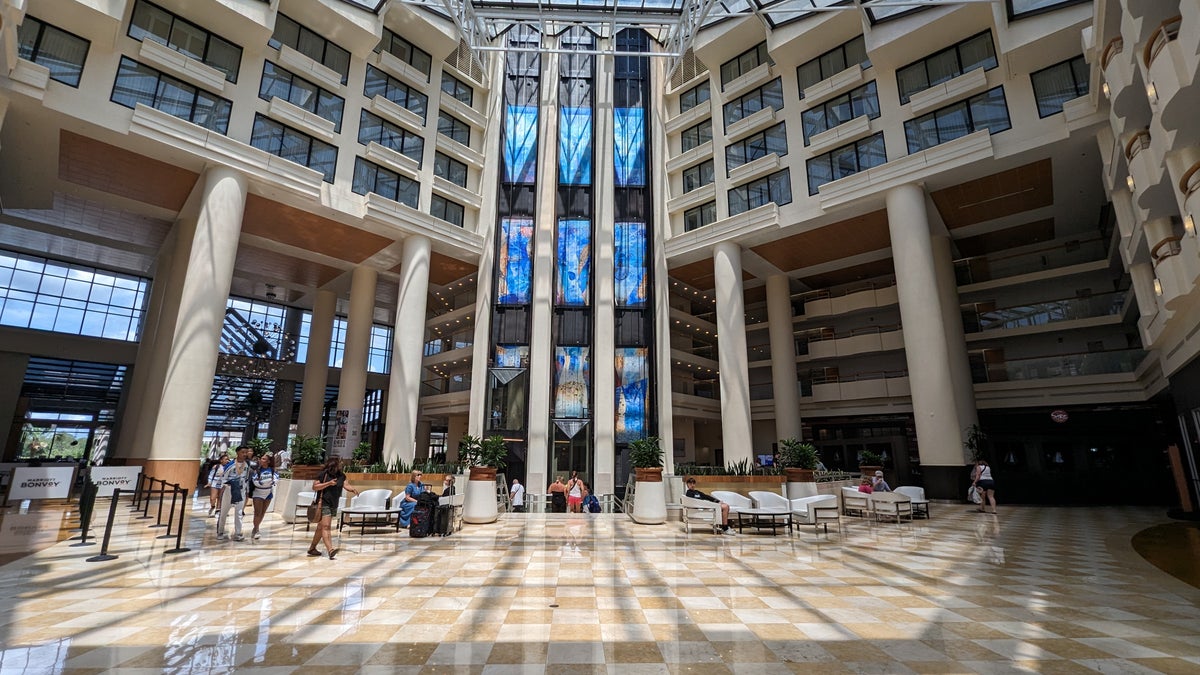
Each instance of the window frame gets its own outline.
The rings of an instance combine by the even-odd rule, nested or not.
[[[276,16],[276,25],[268,41],[268,46],[277,50],[284,44],[341,75],[341,85],[347,84],[352,57],[351,53],[330,40],[283,13],[279,12]],[[306,32],[313,37],[322,41],[322,57],[318,59],[300,49],[301,38]],[[280,20],[296,25],[296,44],[285,43],[277,37],[280,26]],[[335,53],[340,52],[345,54],[345,60],[346,68],[344,72],[334,65],[330,65],[330,56],[331,48]]]
[[[975,69],[963,70],[962,63],[962,56],[959,49],[963,46],[984,35],[988,35],[988,41],[991,48],[993,65],[982,67],[985,72],[995,69],[999,66],[999,60],[995,45],[995,41],[991,29],[986,29],[939,50],[931,53],[922,58],[896,69],[895,74],[897,82],[897,88],[901,105],[909,104],[912,95],[925,91],[941,82],[929,84],[928,63],[938,57],[950,52],[954,53],[957,73],[948,79],[952,79],[960,76]],[[924,67],[926,85],[921,89],[905,92],[901,77],[902,73],[919,65]]]
[[[263,60],[263,70],[259,85],[258,98],[269,102],[271,98],[264,89],[268,77],[267,72],[269,68],[274,70],[273,81],[282,81],[278,73],[285,73],[289,76],[287,97],[278,97],[283,100],[334,124],[334,133],[341,133],[345,110],[345,98],[315,83],[268,59]],[[295,91],[297,79],[317,92],[312,109],[292,100],[291,95]],[[336,120],[321,114],[320,110],[325,107],[321,103],[331,97],[342,103]]]
[[[20,31],[30,20],[38,25],[38,31],[33,41],[33,45],[30,49],[30,55],[26,60],[51,70],[50,79],[70,87],[78,89],[81,81],[84,68],[90,51],[91,41],[76,34],[58,27],[34,16],[26,15],[17,30],[17,48],[19,57],[21,48]],[[73,82],[62,79],[54,75],[54,69],[38,60],[41,55],[41,48],[47,29],[53,30],[83,43],[83,55]]]
[[[425,137],[363,108],[360,112],[360,117],[357,138],[358,143],[365,146],[372,141],[379,143],[380,145],[416,161],[419,167],[423,166],[423,158],[425,147]],[[378,137],[372,137],[364,139],[364,135],[370,127],[376,126],[374,122],[369,125],[364,122],[368,116],[379,120],[380,133]],[[420,140],[420,151],[416,157],[404,151],[405,143],[410,139]],[[386,142],[385,132],[401,139],[400,148],[396,147],[392,144]]]
[[[261,113],[256,112],[251,132],[251,146],[285,160],[293,162],[314,170],[312,163],[313,149],[316,144],[320,144],[333,150],[333,160],[329,174],[323,174],[324,183],[334,183],[339,149],[337,145],[327,143],[304,132],[277,121]],[[254,144],[256,133],[260,125],[260,121],[281,128],[284,136],[290,132],[308,141],[307,153],[307,161],[303,163],[298,162],[275,151]],[[280,151],[283,146],[281,139]]]
[[[442,135],[469,148],[472,134],[470,125],[466,122],[443,110],[439,110],[439,115],[437,133]],[[456,136],[465,132],[466,136],[466,141],[461,140]],[[449,129],[450,133],[443,127],[443,122],[447,122],[451,125]]]
[[[734,142],[728,143],[725,147],[725,162],[727,174],[734,169],[772,154],[771,145],[771,139],[783,141],[783,153],[775,153],[781,158],[788,154],[786,127],[786,121],[782,121],[774,125]],[[730,164],[735,158],[731,158],[730,151],[740,147],[743,161],[737,164]],[[749,156],[760,151],[753,145],[761,141],[761,153],[753,157]]]
[[[365,195],[369,193],[374,193],[384,198],[397,203],[406,205],[414,209],[418,208],[419,201],[420,183],[404,175],[356,155],[351,191],[356,194]],[[387,194],[379,191],[379,173],[389,174],[396,186],[395,193]],[[374,173],[373,186],[368,190],[358,182],[363,165],[368,166]],[[409,192],[413,193],[411,203],[399,198]],[[404,183],[408,183],[407,189],[400,189]],[[360,187],[366,191],[360,191]]]
[[[1078,61],[1086,64],[1085,55],[1081,54],[1029,73],[1035,104],[1041,119],[1063,112],[1063,108],[1060,104],[1057,110],[1043,113],[1042,101],[1039,94],[1036,77],[1040,74],[1065,66],[1070,73],[1075,86],[1076,98],[1087,95],[1090,91],[1090,79],[1077,80],[1075,76],[1076,72],[1073,64]]]
[[[171,36],[174,32],[175,22],[182,22],[206,35],[203,57],[196,59],[206,65],[224,73],[227,81],[236,85],[245,50],[242,46],[192,21],[181,16],[177,13],[148,0],[136,0],[129,19],[126,34],[130,38],[141,42],[145,38],[133,35],[134,24],[133,20],[138,11],[138,6],[144,4],[154,8],[172,17],[171,25],[165,42],[158,42],[166,47],[191,58],[192,57],[171,44]],[[237,50],[237,62],[234,70],[231,74],[208,60],[214,38],[221,41]],[[146,33],[153,35],[147,29]]]
[[[877,133],[838,147],[813,157],[806,161],[806,177],[810,196],[818,194],[820,186],[861,172],[888,163],[887,150],[883,132]],[[832,165],[834,156],[843,154],[849,149],[854,149],[856,167],[853,172],[836,178],[832,178],[814,187],[812,179],[812,166],[820,160],[826,160],[830,168],[829,176],[834,174]],[[883,141],[883,159],[882,163],[863,166],[861,162],[862,150],[859,146],[865,146],[869,142],[873,143],[877,141]]]
[[[382,69],[367,63],[364,73],[363,95],[369,99],[373,98],[373,94],[368,94],[374,72],[383,77],[384,91],[384,98],[419,116],[424,124],[427,120],[429,105],[429,97],[424,91],[392,76]],[[389,95],[393,89],[404,90],[404,103]],[[411,107],[410,102],[415,98],[424,102],[419,110]]]
[[[725,103],[722,107],[722,115],[725,131],[730,126],[766,108],[771,108],[776,111],[782,110],[785,104],[783,94],[782,77],[776,77],[775,79],[740,96]],[[773,97],[771,106],[766,103],[767,97],[765,91],[769,88],[777,88],[777,96]],[[757,101],[760,107],[752,112],[746,112],[746,104],[752,101]],[[730,120],[731,110],[737,110],[740,115],[736,119]],[[773,104],[777,100],[778,106]]]
[[[721,64],[719,71],[721,80],[722,92],[726,85],[765,63],[774,64],[768,52],[766,41],[762,41],[753,47],[744,51]],[[754,64],[748,67],[743,67],[742,59],[753,55]],[[727,75],[727,69],[731,66],[736,66],[738,73]]]
[[[440,88],[441,92],[449,94],[453,98],[469,107],[473,107],[474,88],[453,75],[443,70]],[[447,80],[449,79],[452,87],[449,91],[447,88]],[[461,91],[465,91],[466,95],[465,99],[459,95]]]
[[[227,136],[229,123],[232,116],[232,101],[216,94],[175,77],[156,68],[142,63],[128,56],[121,55],[109,101],[115,104],[134,110],[138,102],[145,104],[154,109],[205,129]],[[133,64],[136,68],[148,70],[158,75],[152,104],[146,104],[142,101],[134,101],[133,105],[117,99],[117,86],[127,63]],[[185,118],[159,107],[164,78],[168,79],[170,84],[180,90],[192,90],[192,95],[189,117]],[[195,121],[200,92],[217,101],[226,104],[226,114],[224,118],[224,128],[215,128],[201,124]]]
[[[711,118],[707,118],[690,127],[681,131],[681,154],[687,152],[708,142],[713,141]],[[707,125],[708,129],[707,139],[703,137],[702,128]],[[693,136],[697,139],[689,146],[684,142]]]
[[[1005,5],[1008,21],[1018,20],[1036,16],[1061,9],[1066,7],[1092,1],[1090,0],[1059,0],[1048,6],[1017,12],[1014,7],[1014,0],[1006,0]]]
[[[384,27],[381,39],[373,51],[378,54],[386,50],[390,54],[417,70],[426,76],[426,83],[430,81],[432,69],[432,58],[431,54],[423,50],[407,39],[388,28]],[[407,47],[408,56],[396,52],[393,48],[399,42]],[[424,66],[414,63],[416,53],[423,56]]]
[[[716,220],[716,201],[715,199],[685,211],[683,215],[683,220],[684,232],[689,232],[713,224]],[[699,217],[699,224],[693,227],[689,227],[689,219],[694,215]],[[705,215],[711,212],[711,219],[706,222]]]
[[[431,197],[431,201],[429,211],[430,215],[450,224],[461,228],[465,226],[465,206],[435,193]],[[445,216],[450,215],[448,209],[454,206],[457,210],[458,222]]]
[[[697,164],[691,166],[683,170],[682,175],[683,195],[706,186],[715,182],[715,164],[712,157]],[[690,188],[689,183],[694,183]],[[694,177],[689,176],[694,173]]]
[[[863,41],[863,48],[864,60],[858,63],[864,70],[872,65],[865,46],[865,35],[861,34],[807,61],[800,64],[795,68],[800,100],[804,100],[804,92],[806,88],[832,77],[836,72],[825,73],[822,60],[836,52],[841,51],[843,64],[847,62],[846,53],[846,47],[856,41]],[[800,74],[802,69],[815,62],[818,66],[821,78],[806,86],[802,82]],[[850,68],[848,64],[843,70]]]
[[[436,151],[434,161],[434,175],[466,189],[469,178],[469,168],[467,164],[448,155],[440,151]],[[452,173],[449,170],[441,168],[443,163],[447,164],[450,169],[458,168],[454,165],[461,167],[462,182],[461,183],[451,177]]]
[[[711,100],[711,83],[707,78],[686,91],[681,93],[679,97],[679,113],[682,114],[702,104],[707,101]],[[704,95],[702,99],[698,97],[700,90],[704,90]],[[685,101],[690,101],[689,105],[685,106]]]
[[[978,131],[984,128],[989,129],[989,135],[1003,132],[1012,129],[1012,122],[1003,85],[999,85],[988,90],[970,97],[965,98],[906,121],[904,125],[907,146],[909,155],[924,151],[963,136],[941,140],[941,134],[938,128],[939,113],[946,114],[949,110],[962,106],[966,117],[968,130],[964,136]],[[1000,92],[999,96],[1004,105],[1008,127],[993,130],[991,127],[977,127],[972,110],[972,102],[989,96],[998,91]],[[913,138],[909,131],[920,128],[920,121],[929,119],[933,121],[934,125],[933,130],[939,137],[938,142],[933,145],[914,149]]]
[[[872,80],[864,84],[836,97],[820,102],[801,112],[801,123],[805,146],[810,145],[811,137],[850,122],[863,115],[853,115],[854,101],[854,93],[863,92],[865,98],[867,90],[874,89],[874,97],[875,103],[874,114],[866,113],[867,119],[878,119],[881,115],[881,107],[879,103],[877,84],[876,80]],[[828,126],[810,135],[805,115],[819,110],[823,110],[823,117],[827,122],[829,118],[829,107],[842,100],[845,99],[845,105],[849,106],[853,116],[846,119],[833,126]]]
[[[790,168],[786,167],[779,170],[731,188],[727,192],[727,204],[729,217],[733,217],[767,204],[774,203],[778,206],[789,204],[794,200],[794,191],[791,187]],[[782,196],[773,195],[771,186],[780,181],[787,185],[788,191],[786,201],[781,201]],[[745,190],[746,196],[746,209],[734,211],[734,194]],[[758,205],[750,206],[750,197],[752,192],[762,191],[765,187],[767,199]]]

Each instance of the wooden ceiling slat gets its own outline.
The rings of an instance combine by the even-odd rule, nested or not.
[[[1053,181],[1051,159],[1045,159],[933,192],[931,196],[948,229],[954,229],[1053,205]]]
[[[788,272],[861,254],[886,248],[890,245],[886,210],[879,210],[752,248],[753,251],[779,269]]]
[[[358,264],[392,244],[393,240],[277,202],[253,194],[248,196],[242,226],[243,233],[255,235],[306,250],[316,252]]]
[[[197,173],[83,136],[64,130],[60,130],[58,176],[62,180],[176,212],[181,210],[199,177]]]

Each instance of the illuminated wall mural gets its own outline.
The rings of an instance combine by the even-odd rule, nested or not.
[[[591,236],[591,224],[587,219],[559,219],[557,240],[558,244],[557,258],[556,293],[555,303],[561,306],[586,306],[588,302],[591,272],[590,240]]]
[[[533,225],[533,218],[511,217],[501,219],[501,241],[498,264],[497,303],[501,305],[511,305],[526,304],[530,302],[531,280],[532,269],[531,264]]]
[[[647,299],[647,273],[645,257],[646,245],[646,224],[639,222],[616,222],[614,226],[614,266],[615,300],[618,307],[644,307]]]
[[[584,418],[588,416],[589,404],[588,396],[590,376],[590,348],[582,346],[560,346],[555,348],[556,358],[554,416],[558,418]]]
[[[615,349],[616,389],[616,398],[615,439],[617,443],[627,442],[643,437],[647,434],[646,420],[649,396],[648,384],[648,350],[642,346]]]

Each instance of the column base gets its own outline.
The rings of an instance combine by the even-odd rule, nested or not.
[[[189,459],[178,459],[174,460],[135,458],[126,458],[122,460],[116,460],[112,463],[128,466],[142,466],[143,475],[165,481],[170,484],[177,484],[190,492],[196,488],[201,466],[199,460]]]
[[[970,484],[970,467],[965,465],[958,465],[942,466],[922,464],[921,469],[926,497],[930,499],[937,499],[956,500],[965,502],[967,490]]]

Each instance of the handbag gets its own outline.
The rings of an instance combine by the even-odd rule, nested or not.
[[[307,506],[307,520],[311,523],[319,523],[322,517],[321,506],[322,496],[322,492],[318,492],[315,496],[313,502]]]

